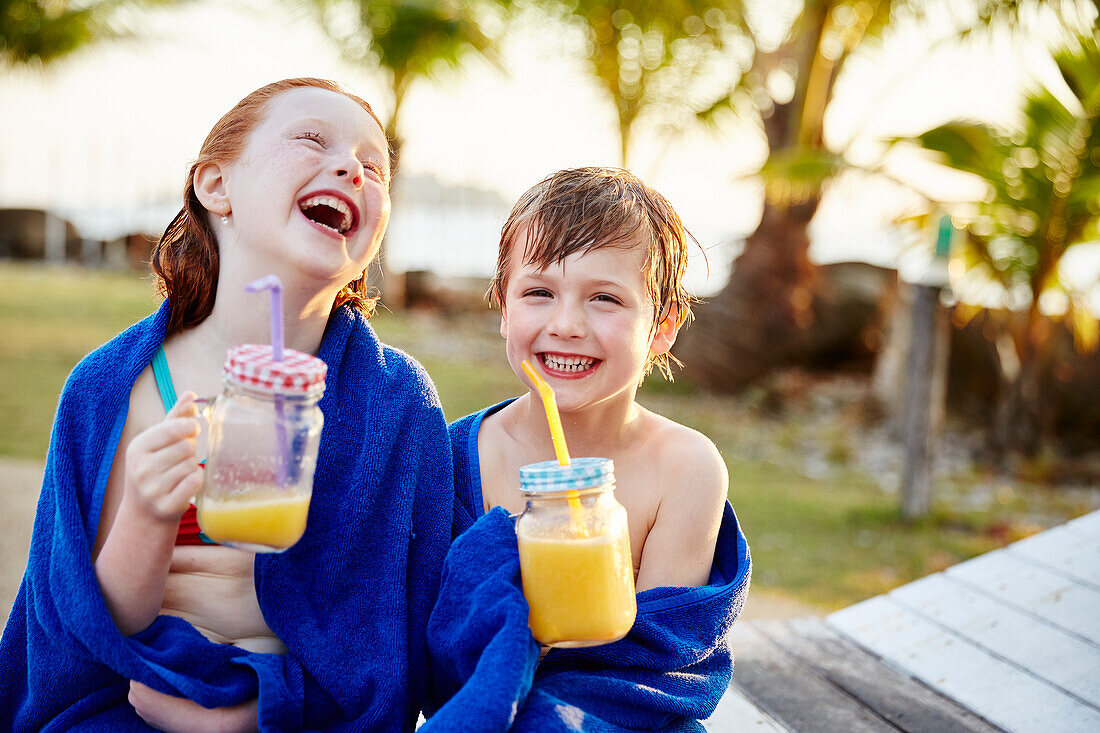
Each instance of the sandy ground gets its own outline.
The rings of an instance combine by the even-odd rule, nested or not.
[[[34,514],[43,474],[43,466],[36,462],[0,458],[0,614],[5,624],[13,604],[26,563]],[[742,619],[776,619],[823,614],[823,610],[803,604],[780,593],[767,591],[754,590],[749,593]]]

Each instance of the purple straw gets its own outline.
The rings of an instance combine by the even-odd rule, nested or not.
[[[266,289],[270,291],[270,313],[271,333],[270,337],[273,350],[273,360],[280,363],[283,359],[283,349],[284,343],[282,297],[282,285],[280,280],[276,275],[272,274],[248,284],[244,289],[248,292],[259,292]]]
[[[282,287],[280,279],[274,273],[244,286],[247,293],[270,290],[270,312],[272,355],[273,361],[279,362],[283,361],[284,334],[283,328]],[[286,487],[288,482],[288,451],[284,410],[281,396],[276,392],[275,397],[278,484],[280,488]]]

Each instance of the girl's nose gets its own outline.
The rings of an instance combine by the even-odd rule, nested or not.
[[[355,190],[361,189],[364,183],[364,171],[362,163],[356,158],[353,163],[343,163],[336,169],[336,174],[338,178],[351,177],[351,182]]]

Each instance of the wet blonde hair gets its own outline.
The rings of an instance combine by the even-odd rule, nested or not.
[[[631,248],[640,242],[646,247],[644,273],[648,294],[654,307],[653,330],[676,308],[678,325],[686,323],[692,317],[691,306],[695,300],[683,285],[688,259],[688,240],[697,243],[667,199],[624,168],[584,167],[559,171],[547,177],[524,193],[514,206],[502,229],[495,273],[490,284],[489,299],[503,310],[510,262],[514,253],[520,253],[522,263],[545,267],[562,261],[570,255],[607,247]],[[667,379],[672,380],[671,364],[682,364],[668,352],[658,355],[650,354],[643,373],[648,374],[655,365]],[[517,240],[524,227],[527,234],[520,250]]]

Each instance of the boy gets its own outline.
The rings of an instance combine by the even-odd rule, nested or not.
[[[528,359],[554,389],[570,454],[614,459],[618,500],[627,510],[637,592],[661,586],[700,586],[708,583],[729,482],[725,463],[706,436],[645,409],[634,400],[642,379],[655,365],[670,378],[671,349],[679,329],[690,318],[690,299],[682,284],[687,261],[687,232],[668,201],[624,169],[582,168],[561,171],[543,180],[520,198],[503,228],[497,267],[489,295],[501,308],[501,329],[512,370],[527,383],[520,364]],[[554,456],[543,407],[533,384],[526,394],[467,417],[451,427],[452,436],[467,435],[465,457],[456,449],[456,535],[493,507],[500,506],[515,514],[526,505],[517,487],[519,467]]]

